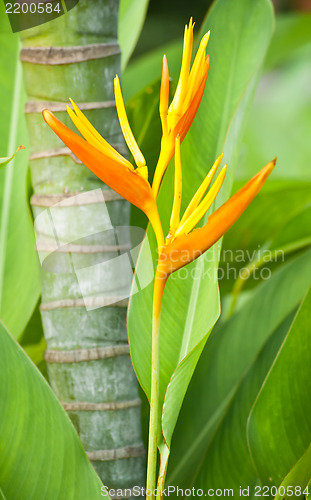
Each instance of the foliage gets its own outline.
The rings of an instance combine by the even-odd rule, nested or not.
[[[0,322],[0,345],[1,361],[0,384],[0,412],[2,416],[0,424],[0,485],[6,499],[21,498],[28,498],[33,500],[63,498],[91,499],[99,498],[102,485],[86,456],[78,437],[68,417],[45,380],[2,324]]]
[[[149,0],[121,0],[119,10],[119,41],[121,48],[121,68],[124,70],[128,62],[137,42],[146,16]]]
[[[32,313],[40,293],[39,270],[35,247],[34,231],[27,198],[27,176],[29,147],[26,151],[22,151],[12,160],[11,164],[0,170],[0,317],[16,337],[20,337]],[[18,144],[23,143],[28,147],[28,138],[23,114],[24,102],[24,93],[20,63],[18,59],[19,45],[18,40],[15,36],[7,34],[0,34],[1,51],[0,66],[0,83],[1,103],[0,108],[1,120],[0,149],[2,153],[12,154]]]

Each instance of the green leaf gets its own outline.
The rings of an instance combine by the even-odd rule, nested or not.
[[[293,495],[290,491],[294,491],[295,498],[305,498],[307,496],[299,495],[299,491],[304,492],[308,484],[310,476],[311,450],[311,444],[304,453],[299,459],[284,479],[280,485],[278,494],[275,496],[275,500],[282,500],[287,499],[292,497]],[[284,490],[285,489],[286,494],[284,497]]]
[[[221,151],[225,150],[225,158],[230,164],[230,172],[219,200],[223,202],[229,195],[232,183],[233,167],[236,160],[246,114],[251,102],[260,66],[272,33],[273,17],[270,1],[242,0],[237,6],[228,0],[217,0],[203,26],[204,32],[210,29],[212,34],[208,52],[211,58],[211,66],[206,90],[198,114],[182,148],[182,160],[184,168],[184,183],[183,202],[188,201]],[[187,387],[209,333],[219,316],[219,300],[217,282],[217,258],[219,245],[215,245],[213,249],[169,279],[164,294],[161,316],[160,347],[160,407],[162,413],[162,432],[169,447],[174,428]],[[132,296],[129,309],[128,327],[132,361],[140,382],[146,394],[150,395],[152,284],[139,293]],[[172,168],[167,174],[159,196],[159,208],[166,232],[171,207],[172,195]],[[137,276],[144,276],[149,268],[144,246],[137,269]],[[155,254],[154,237],[149,229],[149,241]],[[149,312],[141,314],[141,310]]]
[[[265,63],[266,68],[274,68],[275,66],[283,63],[294,57],[297,57],[297,53],[302,49],[309,46],[310,51],[311,39],[310,40],[311,27],[311,13],[302,13],[292,12],[277,16],[275,33],[268,51]]]
[[[291,324],[293,314],[290,314],[270,336],[246,372],[241,378],[241,381],[230,403],[222,420],[216,430],[206,452],[195,480],[195,488],[204,490],[208,488],[233,489],[234,498],[239,498],[239,487],[245,488],[249,487],[252,494],[253,487],[259,481],[249,453],[247,441],[247,421],[250,411],[266,375]],[[246,324],[240,323],[240,329],[246,332],[247,320]]]
[[[44,357],[44,352],[46,348],[46,344],[44,336],[41,315],[39,306],[41,305],[38,303],[30,320],[27,325],[19,342],[27,354],[33,362],[38,368],[46,379],[48,380],[47,368],[46,363]]]
[[[242,307],[229,319],[217,325],[208,341],[189,387],[176,428],[172,444],[171,462],[168,472],[168,483],[189,487],[200,470],[201,465],[214,433],[246,373],[250,370],[260,351],[276,329],[297,306],[311,283],[311,249],[287,262],[275,272],[269,280],[265,281],[252,291]]]
[[[39,300],[29,321],[27,325],[19,342],[23,347],[28,344],[35,344],[39,343],[42,339],[44,335],[41,315],[40,306],[41,300]]]
[[[261,276],[272,271],[277,266],[284,262],[288,255],[311,245],[311,237],[309,228],[311,217],[311,209],[310,205],[311,193],[309,184],[294,186],[288,185],[285,189],[278,187],[279,182],[269,184],[269,190],[259,194],[247,211],[241,218],[230,233],[225,237],[221,256],[219,275],[227,278],[220,280],[221,294],[232,293],[233,301],[230,309],[233,310],[236,299],[240,300],[241,288],[257,286]],[[245,278],[241,279],[244,273]]]
[[[0,377],[0,487],[7,500],[22,498],[34,500],[54,500],[58,498],[89,500],[101,498],[101,483],[86,455],[72,424],[47,383],[5,328],[0,323],[0,362],[1,366]]]
[[[300,210],[292,217],[286,223],[280,230],[273,239],[270,245],[270,249],[276,249],[285,248],[291,245],[296,245],[300,242],[306,241],[310,241],[310,230],[309,226],[311,219],[311,204],[309,203]]]
[[[286,224],[311,201],[311,182],[295,181],[282,181],[272,179],[258,195],[243,215],[233,227],[227,235],[225,235],[223,249],[228,249],[234,251],[242,249],[248,249],[249,251],[258,250],[258,246],[263,246],[263,243],[271,241],[282,231]]]
[[[118,36],[121,49],[121,68],[124,70],[136,45],[143,26],[147,11],[149,0],[121,0],[119,8],[119,25]]]
[[[146,55],[143,55],[136,59],[127,66],[123,76],[123,91],[125,100],[130,99],[143,89],[154,81],[159,78],[162,68],[162,62],[163,54],[165,53],[167,57],[169,68],[170,77],[177,80],[180,69],[182,49],[182,38],[181,38],[165,46],[162,46],[150,52]],[[182,35],[183,30],[181,28],[180,33]]]
[[[310,331],[311,309],[311,290],[310,290],[299,310],[277,358],[268,375],[255,403],[249,418],[248,429],[248,437],[250,449],[256,468],[263,484],[273,484],[277,486],[305,452],[310,445],[311,439],[311,428],[309,416],[311,411],[311,403],[310,399],[311,385],[310,367],[311,363],[311,340]]]
[[[39,266],[35,248],[35,240],[33,226],[27,199],[27,181],[28,159],[26,152],[21,152],[12,161],[10,166],[0,170],[0,318],[16,337],[20,336],[28,321],[37,302],[40,291]],[[0,65],[0,92],[2,97],[0,104],[0,151],[10,154],[16,148],[16,144],[21,143],[28,145],[28,137],[23,113],[24,103],[24,93],[19,55],[19,46],[18,39],[12,35],[2,35],[0,37],[1,56]]]
[[[311,125],[311,97],[308,89],[311,77],[310,58],[310,48],[304,56],[294,60],[278,70],[264,75],[259,86],[245,136],[244,141],[242,161],[238,172],[239,178],[244,180],[250,174],[255,173],[254,160],[262,161],[267,157],[277,156],[278,160],[274,175],[280,179],[301,180],[310,182],[311,176],[310,170],[311,156],[308,131]]]
[[[160,77],[158,79],[147,86],[126,102],[126,110],[133,133],[137,142],[145,157],[149,172],[149,177],[153,178],[153,170],[160,152],[160,144],[162,132],[159,111]]]
[[[36,366],[44,362],[44,353],[46,349],[46,343],[44,338],[42,338],[38,343],[34,344],[27,344],[23,347],[26,353]]]
[[[12,156],[3,158],[0,158],[0,169],[2,168],[12,161],[15,156],[19,150],[24,149],[24,146],[19,146],[16,151]]]

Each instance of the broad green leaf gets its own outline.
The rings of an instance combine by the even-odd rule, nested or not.
[[[40,342],[44,335],[43,330],[42,320],[40,310],[40,306],[41,300],[39,300],[29,321],[27,325],[19,342],[23,346],[30,344],[35,344]]]
[[[246,274],[247,279],[243,284],[243,290],[256,286],[261,278],[284,262],[289,254],[305,248],[311,244],[310,226],[311,216],[310,202],[311,198],[311,186],[307,184],[303,186],[281,189],[276,188],[276,192],[268,190],[258,196],[230,233],[225,237],[221,255],[219,276],[226,279],[220,279],[220,287],[223,294],[232,292],[235,297],[237,292],[241,295],[241,289],[236,288],[242,284],[240,277],[246,268],[250,269],[259,258],[260,263],[251,274]],[[254,224],[258,220],[258,230]],[[275,183],[270,183],[269,187]]]
[[[224,238],[223,248],[234,251],[242,249],[247,249],[250,251],[257,250],[265,243],[273,240],[286,224],[311,201],[311,182],[295,181],[281,181],[272,179],[259,194],[248,208],[247,210]],[[278,163],[275,170],[277,170]]]
[[[148,166],[148,172],[151,180],[153,176],[153,172],[160,150],[160,144],[162,132],[159,111],[160,79],[159,78],[147,86],[126,102],[126,109],[133,133],[140,148],[142,150]]]
[[[0,169],[2,168],[12,161],[15,156],[19,150],[24,149],[24,146],[19,146],[16,151],[12,156],[3,158],[0,158]]]
[[[267,373],[289,328],[294,314],[290,314],[270,336],[256,357],[253,363],[242,378],[221,422],[214,433],[213,438],[206,452],[195,481],[195,487],[205,490],[209,488],[232,489],[234,493],[234,498],[240,498],[239,487],[245,488],[249,487],[252,494],[254,485],[258,482],[258,477],[250,456],[247,443],[247,421],[250,411]],[[240,329],[246,331],[247,325],[240,324]]]
[[[14,158],[9,166],[0,170],[0,317],[16,337],[20,336],[28,321],[37,302],[40,290],[39,267],[35,249],[35,241],[32,221],[27,200],[27,183],[28,157],[29,147],[26,151],[22,151]],[[19,60],[19,47],[18,38],[12,35],[1,35],[0,36],[1,57],[0,62],[0,92],[1,96],[0,109],[0,150],[2,154],[11,154],[19,143],[28,144],[28,138],[23,114],[24,102],[24,95],[21,68]]]
[[[272,274],[272,277],[253,290],[244,304],[230,319],[217,325],[208,341],[189,387],[176,428],[172,444],[171,462],[168,473],[168,483],[188,487],[200,470],[201,464],[216,429],[243,378],[254,362],[260,351],[275,330],[298,305],[311,283],[311,249],[290,260]]]
[[[276,67],[276,66],[286,62],[293,57],[297,57],[297,53],[302,49],[309,46],[309,50],[311,47],[311,13],[302,13],[292,12],[283,15],[279,14],[276,19],[276,29],[268,51],[265,63],[265,67],[271,69]]]
[[[276,249],[285,248],[292,245],[309,241],[311,238],[310,232],[311,212],[311,204],[306,205],[300,210],[292,217],[288,221],[280,230],[276,235],[271,242],[270,247],[272,249]]]
[[[46,349],[46,343],[44,338],[42,338],[38,343],[34,344],[27,344],[23,347],[26,353],[36,366],[44,362],[44,353]]]
[[[242,161],[238,171],[239,178],[244,180],[250,174],[255,172],[254,161],[256,159],[261,162],[269,155],[278,156],[277,167],[275,171],[275,176],[281,179],[311,181],[311,152],[309,144],[309,133],[311,122],[311,98],[309,90],[311,75],[310,58],[311,46],[304,56],[291,62],[279,69],[264,75],[259,86],[250,117],[244,140]]]
[[[48,379],[47,368],[46,363],[44,359],[44,352],[46,348],[46,343],[44,337],[42,322],[39,306],[40,304],[38,303],[30,320],[27,325],[19,342],[27,354],[33,362],[38,368],[46,379]]]
[[[210,28],[212,34],[208,51],[211,58],[211,66],[206,90],[196,119],[182,148],[182,160],[184,168],[184,204],[193,194],[197,185],[201,182],[217,156],[224,150],[226,162],[230,162],[230,172],[219,200],[223,202],[229,195],[232,182],[233,166],[237,158],[239,144],[246,114],[253,95],[259,69],[272,33],[273,17],[270,1],[258,1],[242,0],[237,6],[228,0],[218,0],[214,4],[204,25],[202,34]],[[218,248],[217,244],[213,249],[196,261],[171,277],[165,289],[161,316],[160,347],[161,372],[160,377],[160,409],[163,405],[162,430],[166,442],[169,446],[182,401],[194,369],[208,336],[219,315],[219,300],[216,275]],[[140,382],[146,394],[150,397],[151,335],[152,284],[131,298],[128,326],[132,360]],[[171,205],[172,191],[172,169],[169,169],[159,195],[159,208],[166,232]],[[143,248],[138,265],[137,275],[144,275],[148,266]],[[149,241],[154,251],[154,239],[149,229]]]
[[[6,7],[4,2],[0,2],[0,36],[4,36],[2,35],[5,34],[7,35],[12,33],[11,25],[10,24],[8,15],[6,13]]]
[[[275,500],[281,500],[288,499],[292,497],[294,491],[295,498],[305,498],[307,497],[299,494],[300,490],[302,493],[307,491],[307,487],[310,477],[311,449],[311,444],[304,453],[299,459],[290,471],[282,482],[279,488],[278,494],[275,496]],[[285,496],[283,495],[285,490]]]
[[[248,429],[248,437],[250,449],[256,468],[263,484],[278,485],[309,447],[311,440],[311,426],[309,417],[311,410],[310,394],[311,390],[311,378],[310,374],[311,358],[311,338],[310,334],[311,314],[311,290],[310,290],[297,314],[292,326],[257,398],[249,418]]]
[[[4,326],[0,322],[0,415],[0,487],[7,500],[15,500],[19,498],[35,500],[76,499],[87,500],[100,499],[102,484],[86,456],[79,439],[68,417],[47,383]]]
[[[311,160],[308,133],[310,127],[311,103],[307,89],[309,84],[309,54],[302,53],[297,60],[295,46],[299,43],[298,29],[305,27],[304,39],[308,36],[311,44],[310,31],[306,29],[310,23],[311,17],[305,14],[288,16],[278,20],[276,32],[269,50],[276,43],[280,48],[288,32],[291,48],[286,51],[286,58],[282,67],[274,68],[274,71],[264,75],[260,83],[245,136],[237,174],[240,181],[235,185],[242,186],[250,172],[255,173],[255,164],[257,160],[263,161],[267,155],[277,155],[278,159],[273,178],[264,192],[260,193],[243,216],[224,239],[222,257],[227,250],[227,256],[233,253],[233,257],[241,250],[248,250],[251,254],[267,245],[277,249],[272,240],[282,235],[289,242],[290,234],[286,235],[286,227],[292,217],[299,213],[307,203],[311,202],[311,189],[309,164]],[[230,280],[221,282],[221,291],[228,294],[232,289],[234,278],[240,268],[250,263],[248,259],[240,264],[236,261],[222,258],[222,273],[228,268],[233,268]],[[254,280],[250,278],[246,286],[255,286]],[[279,42],[280,26],[282,33]],[[302,227],[302,219],[298,227]],[[305,227],[306,232],[310,222]]]
[[[163,54],[165,53],[168,61],[170,78],[177,80],[179,74],[180,68],[182,49],[182,38],[181,38],[165,46],[162,46],[150,52],[146,55],[143,55],[136,59],[127,66],[123,76],[123,88],[124,98],[127,100],[133,97],[144,88],[160,77],[162,69],[162,62]],[[182,37],[183,30],[181,26],[180,33]]]
[[[119,8],[119,21],[118,36],[121,49],[121,68],[124,70],[137,43],[141,30],[143,26],[149,2],[149,0],[121,0]]]

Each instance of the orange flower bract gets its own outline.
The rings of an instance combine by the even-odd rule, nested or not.
[[[200,256],[217,242],[232,226],[239,218],[258,193],[276,165],[276,159],[269,163],[226,202],[210,215],[206,224],[201,228],[195,229],[189,234],[184,234],[162,248],[160,259],[158,266],[158,273],[164,280],[171,274],[194,260]]]
[[[91,144],[70,129],[54,116],[47,108],[43,113],[44,120],[68,147],[93,173],[121,196],[140,209],[146,214],[154,228],[159,244],[162,244],[163,240],[162,230],[155,199],[153,195],[148,181],[133,168],[133,166],[110,146],[104,149],[105,145],[100,149]]]

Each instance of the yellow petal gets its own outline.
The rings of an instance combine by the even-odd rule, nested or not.
[[[180,220],[180,211],[182,192],[182,169],[181,165],[180,144],[180,137],[178,136],[175,141],[175,170],[174,193],[174,198],[173,205],[170,222],[170,232],[173,236],[179,224]]]
[[[174,97],[169,109],[169,113],[172,113],[172,116],[176,114],[180,117],[181,111],[183,105],[183,101],[186,95],[190,68],[192,52],[193,40],[193,30],[194,24],[191,18],[188,26],[185,27],[184,42],[182,62],[181,68],[180,75],[177,87]],[[171,128],[175,127],[175,123],[171,123]]]
[[[114,82],[115,96],[117,111],[123,135],[128,146],[134,158],[135,162],[138,167],[141,167],[146,165],[145,159],[138,146],[131,129],[128,120],[122,95],[121,90],[119,79],[117,75],[115,76]]]
[[[192,214],[184,223],[180,225],[175,234],[175,238],[176,237],[181,234],[186,234],[190,232],[197,224],[202,218],[210,207],[215,199],[223,183],[226,173],[226,165],[221,171],[215,181],[213,185],[201,203]]]
[[[210,170],[202,183],[193,197],[188,206],[181,220],[181,225],[187,220],[197,207],[201,200],[204,194],[208,188],[221,162],[223,157],[223,152],[217,159]]]
[[[86,117],[85,120],[81,120],[79,116],[76,115],[72,109],[67,106],[67,111],[71,119],[76,127],[84,138],[93,146],[101,152],[108,156],[112,159],[129,168],[132,170],[134,170],[132,165],[116,151],[109,145],[107,146],[108,143],[100,141],[91,131],[90,129],[85,123]],[[80,112],[83,117],[84,115]]]
[[[197,90],[197,89],[201,82],[204,75],[204,69],[205,55],[206,49],[210,36],[210,32],[206,33],[202,39],[193,64],[190,73],[188,83],[187,93],[183,103],[183,113],[187,109]]]
[[[122,162],[126,162],[127,167],[129,162],[109,144],[93,126],[79,108],[74,101],[70,97],[70,101],[78,118],[80,122],[76,122],[83,124],[89,132],[91,132],[93,136],[97,139],[104,148],[102,151],[107,155],[106,147],[112,154],[114,159],[118,159]],[[83,136],[88,140],[78,126],[76,126]],[[72,116],[70,114],[71,118],[72,120]],[[67,108],[67,110],[71,108]]]

